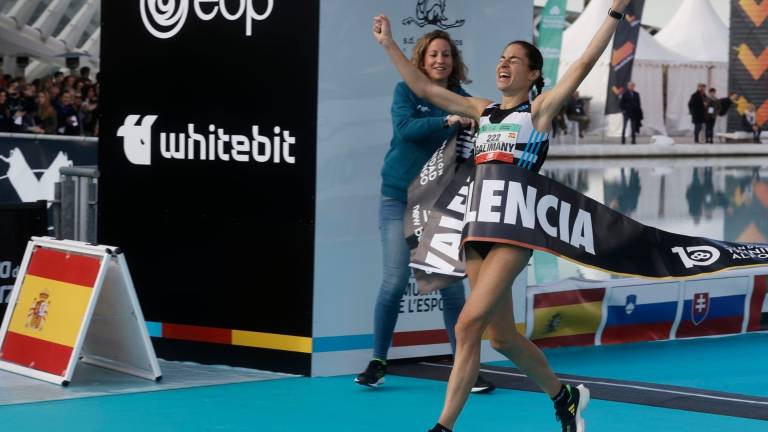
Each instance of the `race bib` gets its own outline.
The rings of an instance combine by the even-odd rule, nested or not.
[[[509,163],[514,163],[516,157],[515,148],[520,128],[520,124],[501,123],[503,124],[486,124],[481,126],[478,135],[475,146],[475,163],[480,164],[492,161],[497,161]]]

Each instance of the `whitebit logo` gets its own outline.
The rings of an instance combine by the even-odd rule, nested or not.
[[[119,128],[116,136],[123,137],[124,143],[124,151],[128,160],[134,164],[139,165],[151,165],[151,127],[157,118],[157,115],[146,115],[140,126],[136,124],[141,116],[139,115],[128,115],[125,120],[124,125]]]
[[[145,27],[154,36],[161,39],[167,39],[176,35],[183,27],[189,14],[190,2],[192,2],[194,11],[200,20],[209,21],[221,12],[222,16],[231,22],[240,19],[244,14],[246,19],[246,36],[252,36],[252,24],[254,20],[263,20],[270,16],[274,5],[274,0],[264,0],[266,4],[264,11],[260,13],[255,10],[252,0],[239,0],[238,7],[234,10],[228,8],[227,4],[233,1],[221,0],[140,0],[140,14]]]
[[[195,131],[201,129],[191,123],[187,125],[186,133],[160,132],[160,155],[166,159],[178,159],[211,161],[218,160],[225,161],[248,162],[253,161],[261,163],[269,162],[295,164],[295,157],[291,149],[296,140],[289,130],[282,130],[280,126],[273,127],[274,136],[270,137],[261,135],[259,126],[251,126],[251,138],[245,135],[229,134],[223,129],[211,124],[208,128],[208,135]],[[116,135],[123,138],[124,151],[128,160],[135,165],[150,165],[152,152],[152,127],[158,115],[146,115],[138,125],[141,115],[128,115]]]
[[[714,263],[720,256],[720,252],[716,248],[709,246],[692,246],[684,249],[681,247],[675,247],[671,249],[672,252],[678,254],[683,264],[686,268],[690,268],[694,266],[705,266]]]

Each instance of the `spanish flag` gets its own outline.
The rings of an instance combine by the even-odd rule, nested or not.
[[[534,294],[533,303],[534,322],[530,339],[542,347],[550,347],[580,345],[593,345],[602,317],[602,305],[605,294],[605,288],[592,288]]]
[[[93,291],[101,264],[101,258],[83,255],[46,248],[38,247],[32,253],[0,352],[0,360],[60,376],[65,376]]]

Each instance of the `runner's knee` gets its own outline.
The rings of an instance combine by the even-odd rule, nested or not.
[[[474,339],[479,340],[484,330],[487,326],[487,319],[480,315],[462,312],[457,323],[456,322],[455,331],[456,337],[458,342],[464,342],[474,340]]]

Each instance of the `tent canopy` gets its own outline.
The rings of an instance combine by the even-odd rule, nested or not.
[[[727,84],[727,62],[713,61],[711,56],[706,60],[688,57],[688,47],[677,52],[662,44],[647,31],[641,28],[639,35],[632,77],[640,94],[645,117],[641,133],[646,134],[685,134],[692,128],[687,108],[688,98],[695,89],[696,83],[703,82],[715,87],[723,94]],[[621,135],[622,123],[621,114],[604,115],[612,41],[579,88],[580,94],[592,97],[590,108],[591,132],[601,132],[609,136]],[[606,17],[606,12],[611,5],[612,0],[592,0],[577,20],[564,32],[559,76],[563,75],[567,69],[583,52]],[[683,36],[700,38],[705,34],[709,35],[703,28],[699,32],[687,30],[687,24],[675,24],[674,19],[666,28],[670,31],[686,29]],[[707,0],[687,0],[683,7],[690,7],[693,3],[705,10],[699,19],[704,20],[709,11],[718,20]],[[719,27],[709,23],[713,34],[723,31],[724,26],[721,21],[716,21]],[[725,35],[714,36],[721,39],[720,44],[728,44],[728,32],[725,28]],[[686,11],[679,11],[678,17]]]
[[[727,63],[729,59],[728,45],[729,41],[729,30],[714,10],[709,0],[685,0],[668,24],[660,31],[655,36],[656,41],[673,52],[684,55],[694,60],[705,62]]]
[[[606,11],[611,7],[611,0],[592,0],[579,17],[564,33],[561,53],[561,62],[569,63],[577,59],[586,48],[591,39],[606,17]],[[641,27],[639,36],[636,57],[637,61],[657,62],[667,64],[691,62],[691,59],[664,46],[660,43],[646,30]],[[605,63],[609,62],[612,40],[598,62]]]

